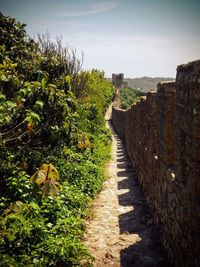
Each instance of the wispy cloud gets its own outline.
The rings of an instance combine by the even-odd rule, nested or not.
[[[68,8],[70,9],[61,13],[60,14],[60,15],[68,17],[73,17],[82,16],[99,13],[109,10],[113,9],[119,5],[119,3],[115,1],[106,1],[108,2],[95,3],[90,5],[86,8]]]
[[[171,45],[176,43],[176,39],[174,38],[168,39],[160,37],[149,37],[137,36],[133,37],[127,36],[123,36],[117,37],[119,36],[113,36],[97,35],[93,35],[82,33],[78,35],[75,38],[70,40],[71,41],[76,43],[89,44],[92,46],[97,43],[102,45],[103,44],[107,45],[107,46],[115,44],[116,45],[126,46],[141,45],[145,46],[145,45],[149,46],[150,45],[157,46],[155,45],[164,46]]]

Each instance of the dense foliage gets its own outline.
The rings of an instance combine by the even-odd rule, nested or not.
[[[61,40],[51,41],[48,35],[38,36],[37,41],[30,39],[25,32],[25,25],[18,22],[13,18],[7,17],[0,13],[0,111],[0,179],[0,249],[1,253],[0,258],[1,266],[77,266],[82,265],[89,266],[93,260],[87,249],[81,241],[84,233],[84,219],[92,202],[92,198],[101,188],[104,177],[103,172],[103,164],[109,158],[110,142],[110,132],[105,128],[103,115],[112,98],[113,88],[105,78],[104,73],[97,70],[87,71],[81,71],[81,61],[76,58],[75,52],[62,47]]]
[[[146,95],[146,94],[137,89],[133,89],[129,87],[125,88],[120,89],[120,106],[122,109],[126,109],[130,107],[133,103],[137,102],[140,98],[142,96]]]

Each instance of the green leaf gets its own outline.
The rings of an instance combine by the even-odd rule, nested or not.
[[[33,122],[36,123],[40,122],[40,116],[36,113],[32,111],[28,111],[27,114],[26,119],[25,117],[25,121],[29,122]]]
[[[70,86],[71,82],[71,78],[68,74],[65,78],[65,80]]]
[[[35,81],[34,83],[33,81],[33,86],[35,87],[39,87],[40,88],[41,87],[41,83],[39,81]]]
[[[35,106],[36,108],[41,109],[43,108],[44,103],[41,101],[36,101]]]
[[[57,88],[55,84],[48,84],[48,88],[52,89],[56,89]]]
[[[44,77],[41,82],[41,85],[42,89],[45,89],[46,83],[46,79]]]
[[[5,82],[9,80],[8,79],[3,73],[0,77],[0,80]]]

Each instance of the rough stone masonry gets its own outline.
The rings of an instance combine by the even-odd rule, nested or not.
[[[115,128],[125,139],[128,152],[132,162],[138,170],[140,182],[142,186],[156,223],[160,230],[162,242],[168,252],[169,257],[176,267],[195,267],[200,266],[200,60],[178,66],[177,71],[176,81],[159,83],[157,92],[149,92],[146,97],[141,98],[139,102],[126,110],[119,109],[116,98],[112,113],[112,120]]]

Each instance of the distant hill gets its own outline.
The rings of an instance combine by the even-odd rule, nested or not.
[[[139,78],[125,78],[124,81],[127,82],[129,87],[137,89],[140,88],[141,91],[146,92],[150,91],[151,90],[157,90],[157,84],[160,82],[166,81],[170,81],[174,80],[174,78],[164,77],[158,77],[154,78],[148,77],[143,77]]]
[[[136,89],[140,88],[141,91],[146,93],[147,92],[151,90],[157,90],[157,84],[160,82],[167,81],[171,81],[175,80],[174,78],[166,77],[158,77],[154,78],[150,77],[142,77],[140,78],[124,78],[124,81],[127,82],[128,82],[128,87],[130,87],[134,89]],[[108,80],[112,81],[112,79],[110,77]]]

